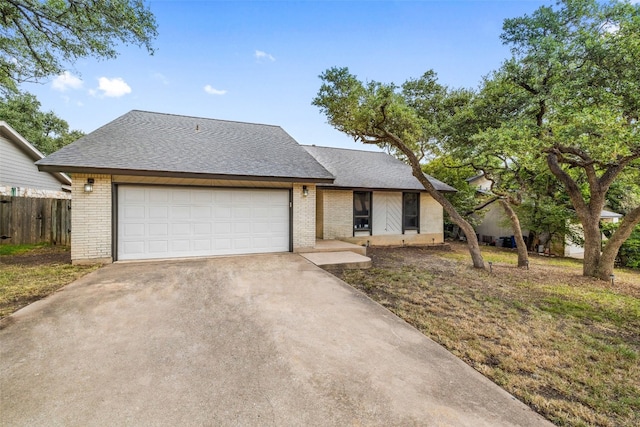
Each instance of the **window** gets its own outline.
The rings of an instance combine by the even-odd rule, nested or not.
[[[403,230],[419,230],[419,193],[403,193]]]
[[[353,219],[354,232],[363,231],[371,233],[371,192],[355,191],[353,201],[354,205],[353,210],[354,221]]]

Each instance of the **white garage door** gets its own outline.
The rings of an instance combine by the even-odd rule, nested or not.
[[[117,250],[118,260],[147,259],[234,254],[278,252],[289,250],[289,190],[220,189],[199,188],[118,186],[118,207]]]

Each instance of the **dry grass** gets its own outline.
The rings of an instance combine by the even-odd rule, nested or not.
[[[454,245],[452,252],[434,252],[415,248],[369,249],[375,267],[362,271],[347,271],[342,274],[344,280],[362,290],[556,424],[567,425],[640,426],[640,272],[616,271],[616,282],[613,288],[610,283],[582,277],[580,262],[532,256],[529,270],[515,268],[516,255],[510,251],[488,248],[484,249],[485,260],[493,263],[492,273],[473,269],[465,247]]]
[[[9,247],[4,245],[0,254],[0,319],[35,301],[45,297],[91,271],[95,270],[97,266],[75,266],[71,265],[67,247],[35,245],[31,246]]]

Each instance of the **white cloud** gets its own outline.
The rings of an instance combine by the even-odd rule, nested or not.
[[[254,55],[255,57],[259,62],[267,60],[273,62],[275,61],[275,58],[270,54],[263,51],[257,50],[256,50]]]
[[[131,88],[122,78],[118,77],[114,78],[101,77],[97,80],[99,81],[99,85],[97,89],[102,92],[101,95],[107,97],[119,97],[123,96],[132,92]],[[96,95],[98,91],[94,90],[90,90],[89,93],[92,95]]]
[[[52,82],[52,89],[63,92],[69,89],[80,89],[83,85],[83,81],[77,77],[73,75],[67,71],[66,71],[54,78]]]
[[[209,94],[214,95],[223,95],[227,93],[227,91],[225,90],[221,90],[213,88],[211,85],[208,84],[204,86],[204,91]]]

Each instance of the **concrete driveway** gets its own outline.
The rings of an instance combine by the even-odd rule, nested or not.
[[[344,426],[378,425],[383,426],[418,425],[456,426],[547,425],[546,421],[488,380],[379,305],[294,253],[181,261],[114,264],[95,271],[48,298],[23,309],[1,323],[0,338],[0,425],[28,426],[181,425]]]

